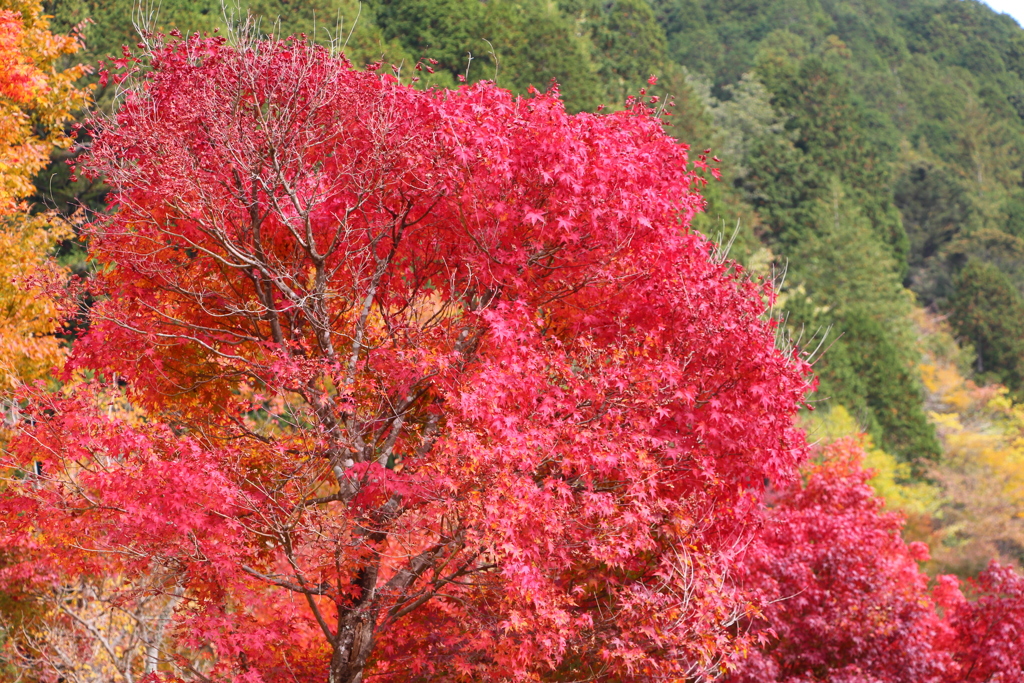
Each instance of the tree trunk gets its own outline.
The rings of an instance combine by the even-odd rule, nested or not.
[[[363,676],[363,672],[374,645],[375,615],[364,613],[352,613],[340,628],[330,664],[328,683],[361,683]]]

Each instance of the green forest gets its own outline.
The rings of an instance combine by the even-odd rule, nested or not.
[[[343,55],[355,70],[389,74],[410,92],[473,92],[473,84],[493,84],[527,100],[548,102],[544,93],[560,98],[566,112],[600,121],[637,110],[659,119],[669,137],[688,148],[688,168],[703,199],[689,226],[715,243],[710,258],[738,281],[768,283],[776,295],[769,315],[779,322],[775,347],[811,366],[813,389],[800,404],[797,425],[806,432],[807,464],[788,493],[772,492],[768,475],[736,475],[737,488],[764,486],[767,509],[800,510],[805,493],[842,479],[847,494],[857,488],[860,469],[845,470],[849,450],[862,454],[874,499],[851,497],[848,509],[821,493],[841,513],[856,508],[873,521],[890,512],[876,537],[901,539],[897,555],[922,572],[914,590],[927,591],[951,632],[971,633],[971,628],[955,623],[955,601],[944,602],[942,575],[959,576],[973,605],[989,605],[980,595],[1004,593],[989,562],[1024,567],[1024,28],[976,0],[365,0],[83,0],[45,0],[41,6],[54,36],[71,36],[75,46],[45,48],[48,68],[65,78],[63,99],[50,121],[27,105],[48,160],[31,169],[29,189],[0,187],[0,206],[9,198],[26,229],[0,248],[33,254],[42,273],[45,250],[70,274],[79,306],[59,333],[37,321],[58,316],[56,309],[0,286],[0,301],[12,318],[31,320],[11,345],[49,335],[54,348],[32,350],[41,359],[9,373],[0,362],[0,392],[41,377],[76,346],[92,324],[89,308],[98,301],[87,283],[117,277],[115,259],[102,264],[91,250],[90,233],[116,213],[109,177],[75,170],[94,152],[90,110],[126,126],[120,116],[133,75],[109,77],[132,69],[134,54],[157,54],[169,40],[205,35],[217,51],[219,37],[240,35],[280,41],[288,55],[301,54],[307,39],[328,49],[323,54]],[[143,433],[132,445],[200,434],[211,443],[250,440],[254,454],[310,427],[321,405],[303,396],[305,417],[287,401],[242,384],[206,398],[204,383],[224,365],[196,359],[192,402],[251,400],[246,409],[215,427],[191,405],[153,408],[125,370],[93,393],[108,414]],[[427,655],[410,655],[411,679],[379,654],[363,656],[357,673],[337,674],[346,590],[338,579],[337,630],[333,634],[318,611],[316,599],[334,588],[321,581],[314,590],[270,571],[267,566],[242,564],[236,575],[304,595],[327,638],[318,657],[331,659],[331,681],[362,681],[362,667],[376,666],[388,680],[497,680],[492,672],[472,673],[477,657],[463,634],[445,644],[465,653],[459,673],[431,678]],[[670,680],[707,680],[738,670],[730,680],[862,680],[831,676],[842,667],[830,664],[764,676],[708,654],[700,674]],[[764,642],[798,643],[801,636],[759,635],[756,618],[725,617],[713,606],[700,616],[732,630],[722,639],[749,637]],[[535,680],[571,680],[598,656],[581,644]],[[162,630],[173,612],[182,624],[191,612],[179,606],[193,588],[159,586]],[[175,651],[182,662],[228,661],[197,636]],[[380,466],[397,477],[404,466],[394,447],[405,416],[396,412]],[[423,439],[423,454],[434,446],[439,419],[425,412],[404,427]],[[8,401],[3,393],[5,427],[0,430],[0,448],[4,446],[30,400]],[[117,671],[171,672],[173,665],[151,653]],[[922,673],[918,679],[890,661],[891,681],[956,680],[956,673]],[[28,623],[34,611],[0,590],[0,618],[13,613]],[[413,319],[427,311],[445,321],[439,292],[409,305]],[[67,373],[47,385],[54,395],[102,375]],[[173,669],[185,677],[147,680],[211,680],[218,664]],[[313,488],[307,499],[324,508],[342,499],[344,483],[330,495]],[[961,651],[946,645],[946,654],[920,654],[922,661],[968,661]],[[325,477],[363,465],[358,455],[346,456]],[[404,411],[417,400],[435,401],[433,392],[409,389]],[[398,635],[377,652],[416,650]],[[446,581],[454,585],[464,577],[456,572],[442,580],[436,568],[432,598]],[[229,680],[249,680],[243,653]],[[649,680],[643,676],[614,673],[586,680]],[[340,396],[340,385],[328,372],[323,395]],[[168,427],[157,436],[156,419],[139,416],[145,409],[161,415]],[[212,619],[195,627],[198,634],[227,629]],[[596,579],[578,591],[600,604]],[[291,614],[268,601],[261,609],[284,620]],[[552,384],[569,386],[582,361]],[[483,308],[498,295],[489,290],[474,294]],[[649,159],[636,162],[638,178],[656,166]],[[577,570],[582,574],[607,570],[597,560]],[[81,354],[92,362],[101,354],[83,343]],[[501,648],[481,636],[481,651],[498,652]],[[432,633],[428,617],[416,617],[415,627]],[[182,264],[202,250],[182,246]],[[279,452],[293,456],[303,435]],[[483,563],[491,549],[480,549],[471,561]],[[554,476],[543,462],[534,478]],[[367,525],[360,536],[383,543]],[[107,147],[106,168],[120,169]],[[0,681],[13,670],[0,659]],[[582,481],[564,475],[567,490]],[[728,514],[745,504],[738,495]],[[258,662],[252,670],[279,671]],[[55,408],[40,412],[48,418],[61,413]],[[565,570],[566,585],[580,578]],[[163,630],[146,642],[164,642]],[[395,623],[407,613],[395,606]],[[895,639],[885,648],[902,652]],[[80,680],[100,680],[93,671]],[[0,548],[0,570],[8,559]],[[124,564],[116,572],[138,571]],[[16,480],[31,480],[19,469]],[[139,364],[151,362],[139,351]],[[46,475],[40,463],[34,476]]]
[[[1014,512],[1001,520],[961,521],[963,501],[950,502],[944,517],[935,469],[950,470],[932,413],[942,401],[922,381],[920,366],[935,352],[977,386],[1006,386],[1010,401],[1024,394],[1024,33],[1014,21],[973,0],[702,2],[698,0],[528,1],[429,0],[261,2],[222,7],[214,0],[135,4],[130,0],[49,2],[55,30],[80,30],[86,47],[73,58],[87,64],[120,55],[121,45],[138,43],[137,27],[150,31],[215,32],[252,14],[264,31],[281,35],[306,34],[340,47],[356,66],[379,62],[421,87],[447,87],[488,78],[518,94],[557,86],[569,111],[616,110],[641,91],[663,98],[667,130],[696,153],[706,149],[720,161],[721,180],[708,177],[706,210],[694,225],[731,245],[730,256],[781,286],[781,314],[794,341],[812,352],[820,383],[812,402],[826,415],[840,406],[890,459],[897,483],[927,493],[925,525],[958,529],[945,542],[995,544],[1006,559],[1024,560],[1024,533]],[[105,192],[101,183],[69,182],[65,153],[37,177],[38,203],[69,213],[81,205],[102,212]],[[922,314],[948,321],[946,346],[922,330]],[[101,105],[113,98],[114,83],[94,94]],[[992,523],[1007,537],[986,538]],[[1024,503],[1023,492],[998,514]]]

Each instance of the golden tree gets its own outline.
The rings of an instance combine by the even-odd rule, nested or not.
[[[60,69],[61,59],[81,47],[76,35],[62,36],[51,33],[40,3],[35,0],[0,0],[0,271],[5,275],[0,282],[0,392],[9,390],[20,381],[38,377],[61,358],[53,320],[55,311],[34,284],[49,266],[47,256],[55,244],[69,235],[68,228],[50,214],[31,213],[23,200],[34,192],[32,179],[45,166],[54,147],[67,147],[72,143],[64,130],[74,111],[86,105],[87,92],[75,83],[86,71],[86,66]]]

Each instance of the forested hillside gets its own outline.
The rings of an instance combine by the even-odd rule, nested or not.
[[[814,365],[821,382],[814,401],[825,410],[841,405],[876,442],[922,477],[942,449],[926,413],[920,375],[921,347],[912,312],[920,306],[947,318],[971,368],[963,368],[978,384],[1002,383],[1017,397],[1024,391],[1024,158],[1024,32],[1010,19],[973,0],[878,2],[791,0],[760,2],[529,0],[407,0],[276,2],[270,0],[228,10],[236,22],[247,9],[262,18],[263,29],[286,34],[304,32],[340,46],[357,66],[378,61],[421,86],[451,87],[460,81],[493,80],[519,94],[557,84],[569,111],[619,108],[642,89],[662,99],[669,132],[696,150],[708,149],[720,161],[721,181],[709,178],[707,211],[695,224],[707,233],[735,240],[731,253],[758,274],[776,278],[782,287],[782,312],[792,336],[805,348],[820,349]],[[75,57],[85,62],[120,54],[120,45],[137,43],[134,23],[151,31],[210,31],[226,29],[225,13],[215,0],[135,5],[129,0],[100,2],[54,1],[49,8],[59,29],[80,29],[87,47]],[[74,208],[72,197],[101,209],[102,187],[66,184],[67,169],[58,163],[38,177],[39,201],[68,212]],[[97,101],[109,102],[114,83],[98,90]]]
[[[923,412],[911,311],[915,304],[948,314],[958,339],[973,351],[976,378],[1024,390],[1023,312],[1024,212],[1020,151],[1024,133],[1024,35],[1012,20],[976,2],[686,2],[630,0],[611,2],[477,2],[473,0],[389,0],[361,4],[313,0],[302,3],[249,3],[267,29],[337,40],[356,64],[382,60],[424,84],[451,86],[459,80],[493,79],[516,92],[548,88],[554,78],[570,111],[619,107],[642,88],[675,100],[667,126],[678,139],[721,158],[722,182],[711,182],[707,215],[699,225],[709,233],[741,231],[732,253],[762,272],[786,270],[785,307],[790,326],[808,346],[824,338],[819,398],[845,406],[875,439],[905,460],[937,457],[939,446]],[[154,30],[211,31],[225,24],[218,2],[168,2],[135,10],[129,1],[93,3],[56,1],[50,8],[60,29],[80,25],[87,48],[78,57],[86,61],[119,54],[121,44],[138,42],[130,18]],[[52,174],[40,176],[41,197],[60,205],[67,200]]]
[[[54,652],[93,648],[78,681],[175,671],[187,680],[317,679],[329,659],[332,681],[360,682],[364,666],[389,680],[490,680],[506,668],[524,680],[644,680],[657,675],[732,680],[983,681],[1024,668],[1013,645],[1024,628],[1024,562],[1024,29],[975,0],[252,0],[225,7],[217,0],[48,0],[34,16],[35,0],[0,0],[0,50],[25,45],[0,93],[12,123],[0,167],[0,264],[18,275],[0,284],[0,390],[5,412],[0,449],[13,476],[0,482],[0,540],[0,678],[34,666],[65,676]],[[336,230],[337,210],[301,213],[302,194],[371,197],[403,230],[425,220],[424,249],[400,256],[399,236],[328,240],[347,254],[326,277],[314,232]],[[239,157],[266,154],[296,166],[240,193]],[[253,235],[280,228],[268,256],[216,222],[235,209]],[[92,534],[132,553],[96,559],[75,540]],[[289,87],[285,105],[239,106],[261,88],[275,95]],[[157,653],[173,614],[178,634],[173,656]],[[377,279],[336,274],[376,258]],[[282,276],[301,250],[281,246],[293,238],[313,256]],[[497,225],[473,234],[467,206]],[[331,334],[352,347],[350,363],[334,355]],[[257,211],[259,192],[291,199]],[[272,288],[300,292],[278,311]],[[382,101],[409,114],[384,123]],[[58,475],[36,452],[60,453]],[[336,302],[367,301],[361,318]],[[160,505],[136,495],[144,479]],[[338,128],[327,153],[317,134]],[[69,564],[81,586],[57,579]],[[407,567],[387,555],[409,547]],[[532,102],[521,107],[490,83]],[[283,642],[281,659],[260,643]],[[291,225],[304,215],[307,242]]]

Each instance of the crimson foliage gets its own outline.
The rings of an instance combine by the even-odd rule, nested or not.
[[[1019,683],[1024,680],[1024,650],[1020,647],[1024,639],[1024,577],[1009,567],[994,562],[969,583],[973,600],[968,601],[953,580],[947,576],[935,593],[948,615],[948,621],[956,632],[956,638],[950,649],[959,666],[958,677],[948,679],[972,683],[995,681],[1002,683]]]
[[[739,582],[749,590],[755,604],[765,605],[758,617],[745,623],[761,645],[739,660],[728,681],[739,682],[932,683],[1024,682],[1024,577],[1010,567],[993,564],[968,584],[969,601],[955,576],[939,576],[933,585],[916,563],[928,559],[928,548],[920,543],[906,544],[900,536],[904,521],[898,513],[886,511],[867,483],[872,473],[862,468],[863,448],[856,438],[847,438],[825,447],[805,470],[805,482],[791,484],[772,497],[764,531],[749,547],[741,563]]]
[[[906,544],[900,536],[904,520],[898,513],[882,511],[882,502],[867,483],[871,473],[862,469],[863,448],[852,436],[829,445],[819,454],[820,460],[807,467],[804,483],[797,482],[779,492],[770,509],[765,531],[747,551],[742,580],[768,604],[754,629],[761,632],[765,647],[742,662],[734,681],[876,681],[885,683],[939,681],[954,667],[944,645],[951,634],[935,610],[928,588],[928,577],[918,569],[917,561],[928,559],[927,547],[920,543]]]
[[[89,173],[103,174],[114,189],[116,213],[89,230],[91,254],[102,265],[89,333],[76,343],[68,377],[97,377],[64,397],[35,397],[33,421],[14,444],[15,465],[43,457],[43,476],[13,483],[2,495],[3,541],[23,549],[24,562],[9,571],[43,581],[74,574],[117,574],[129,591],[157,573],[182,601],[159,644],[160,667],[187,679],[358,681],[371,673],[380,680],[666,679],[714,673],[744,643],[734,626],[751,607],[727,573],[758,518],[765,481],[791,478],[806,449],[792,418],[809,385],[807,364],[775,345],[775,324],[766,317],[771,291],[749,280],[687,225],[702,203],[685,147],[666,136],[653,110],[640,103],[614,115],[567,115],[555,92],[519,99],[487,82],[453,91],[417,91],[303,42],[258,42],[235,48],[218,39],[193,38],[155,49],[150,72],[129,78],[123,107],[110,119],[97,121]],[[130,417],[109,416],[95,398],[122,382],[134,408]]]

